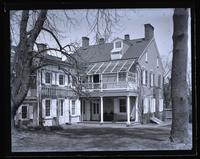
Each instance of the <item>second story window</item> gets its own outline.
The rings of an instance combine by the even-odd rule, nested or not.
[[[59,85],[64,85],[64,75],[60,74],[59,77]]]
[[[51,73],[50,72],[46,72],[45,75],[45,83],[50,84],[51,82]]]
[[[118,76],[119,80],[120,81],[126,81],[126,72],[119,72],[119,78]]]
[[[148,52],[146,50],[145,57],[145,62],[148,62]]]
[[[145,85],[147,85],[148,79],[148,71],[146,70],[142,70],[141,75],[142,84]]]
[[[156,61],[157,69],[159,67],[158,56]]]
[[[117,41],[116,43],[115,41],[115,48],[121,48],[122,46],[121,41]]]

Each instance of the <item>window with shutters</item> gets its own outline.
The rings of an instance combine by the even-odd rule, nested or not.
[[[64,75],[63,74],[59,74],[59,85],[64,85]]]
[[[28,116],[28,107],[26,106],[22,106],[22,119],[26,119]]]
[[[51,84],[51,73],[49,72],[45,72],[45,83],[47,84]]]
[[[45,116],[50,116],[50,104],[51,104],[50,100],[45,100]]]
[[[126,99],[119,99],[120,112],[123,113],[127,112],[126,111]]]
[[[75,100],[72,100],[72,115],[75,115]]]

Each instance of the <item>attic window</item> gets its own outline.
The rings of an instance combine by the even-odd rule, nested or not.
[[[115,41],[115,48],[121,48],[122,46],[121,45],[121,41],[117,41],[116,43]]]

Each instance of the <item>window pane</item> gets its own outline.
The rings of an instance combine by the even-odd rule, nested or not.
[[[72,104],[72,115],[76,114],[75,113],[75,101],[73,99]]]
[[[63,105],[64,101],[62,100],[60,100],[60,115],[63,116]]]
[[[27,106],[22,106],[22,118],[24,118],[22,119],[27,118]]]
[[[51,74],[48,72],[46,72],[45,75],[45,83],[51,83]]]
[[[50,100],[46,100],[45,103],[46,110],[45,114],[46,116],[50,116]]]
[[[120,101],[120,112],[126,112],[126,99],[120,99],[119,103]]]
[[[126,72],[120,72],[118,76],[120,82],[121,81],[126,81]]]
[[[115,43],[115,47],[117,48],[121,48],[121,41],[119,41]]]
[[[59,75],[59,85],[64,85],[64,75]]]

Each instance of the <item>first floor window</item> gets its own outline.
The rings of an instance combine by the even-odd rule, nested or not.
[[[64,85],[64,75],[60,74],[59,77],[59,85]]]
[[[120,108],[120,112],[126,112],[126,99],[120,99],[119,102]]]
[[[27,106],[22,106],[22,119],[28,118],[27,117],[28,111]]]
[[[62,98],[60,101],[60,116],[63,116],[63,110],[64,100]]]
[[[50,116],[50,100],[46,100],[45,103],[45,111],[46,109],[45,114],[46,116]]]
[[[46,72],[45,75],[45,83],[46,83],[50,84],[51,82],[51,73],[50,72]]]
[[[72,100],[72,115],[76,114],[75,113],[75,100]]]

